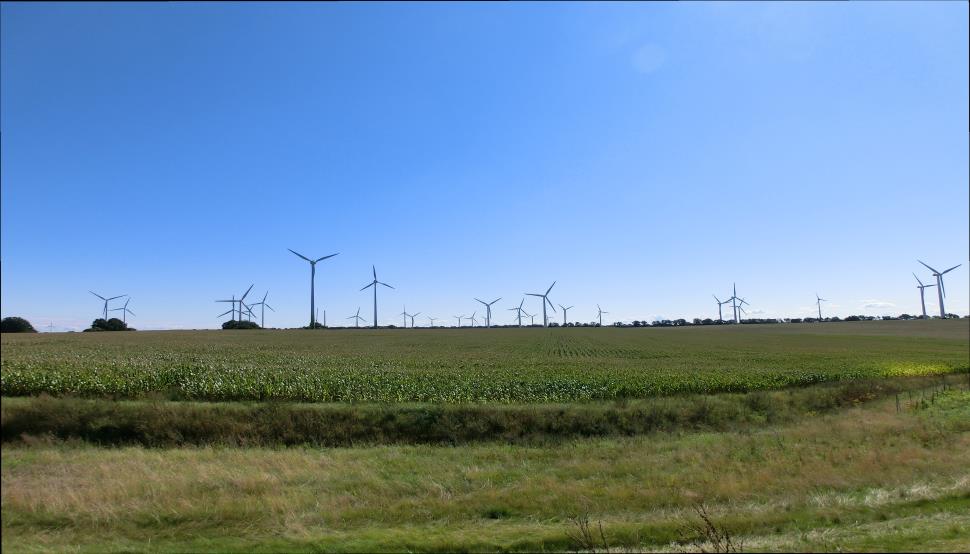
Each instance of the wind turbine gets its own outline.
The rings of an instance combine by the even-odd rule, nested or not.
[[[359,328],[359,324],[361,320],[362,321],[366,322],[366,319],[360,316],[359,315],[360,311],[360,307],[358,307],[358,309],[355,315],[349,317],[346,319],[355,319],[355,327]]]
[[[563,311],[563,326],[566,326],[567,322],[567,313],[568,309],[570,309],[574,307],[575,306],[565,307],[561,305],[560,306],[560,307]]]
[[[733,310],[735,323],[740,324],[739,311],[745,313],[746,316],[746,311],[743,310],[743,304],[749,304],[742,298],[737,297],[736,292],[736,284],[733,284],[733,292],[732,296],[728,301],[732,302],[732,306]]]
[[[961,266],[963,264],[959,264],[941,272],[938,271],[919,260],[917,261],[932,271],[935,278],[936,276],[937,283],[939,304],[940,308],[940,317],[945,318],[946,316],[943,299],[945,296],[945,289],[942,276],[947,273]]]
[[[456,315],[452,317],[456,317],[457,320],[457,324],[458,328],[461,328],[461,320],[465,317],[462,315]]]
[[[722,309],[722,305],[731,302],[731,299],[726,300],[722,302],[715,296],[717,295],[712,295],[715,299],[718,305],[719,317],[719,322],[723,324]]]
[[[232,314],[231,319],[235,320],[235,306],[237,302],[240,304],[239,309],[239,319],[241,322],[242,318],[243,301],[252,289],[254,285],[251,285],[240,299],[236,300],[234,295],[231,300],[216,300],[215,302],[219,303],[224,302],[231,302],[231,310]]]
[[[321,261],[330,258],[339,254],[340,253],[336,253],[313,260],[296,252],[291,249],[287,249],[292,253],[309,262],[311,267],[310,307],[310,328],[312,329],[316,328],[316,312],[314,307],[315,301],[315,295],[314,291],[315,281],[315,264]]]
[[[421,312],[418,312],[414,314],[409,314],[409,316],[411,319],[411,328],[413,329],[415,325],[414,323],[414,319],[418,314],[419,316]]]
[[[522,321],[521,323],[523,311],[522,307],[524,303],[524,297],[518,307],[509,308],[508,311],[517,311],[518,326],[521,327],[522,325]]]
[[[542,304],[543,310],[543,325],[545,328],[548,324],[546,308],[546,303],[555,313],[555,309],[552,303],[548,298],[549,293],[556,283],[555,280],[547,290],[545,294],[537,293],[524,293],[532,296],[541,297],[543,300]]]
[[[937,285],[924,285],[918,278],[914,272],[913,274],[917,281],[919,283],[917,287],[920,291],[921,302],[922,310],[922,315],[924,318],[928,317],[927,315],[925,303],[925,288],[935,287]]]
[[[122,308],[116,308],[109,311],[122,311],[123,321],[126,325],[126,314],[130,312],[133,316],[135,315],[132,311],[127,308],[129,302],[131,298],[129,297]]]
[[[487,303],[477,298],[474,299],[486,307],[486,327],[490,327],[491,306],[500,300],[501,300],[501,297],[496,299],[491,302]]]
[[[366,285],[360,289],[362,291],[369,287],[373,287],[374,301],[374,320],[373,325],[375,329],[378,327],[377,318],[377,285],[382,285],[392,289],[395,288],[385,283],[379,281],[376,276],[376,267],[372,265],[373,276],[373,280],[370,284]]]
[[[404,306],[404,312],[403,310],[401,314],[398,315],[402,315],[404,319],[403,320],[403,328],[407,328],[407,318],[409,315],[406,311],[406,306]]]
[[[529,314],[523,310],[523,312],[526,316],[531,318],[531,321],[530,326],[534,326],[534,319],[535,315],[533,314]]]
[[[471,326],[474,327],[477,322],[476,316],[477,312],[476,310],[470,317],[466,318],[470,320],[471,322]]]
[[[89,290],[89,292],[104,301],[103,314],[103,319],[108,320],[108,302],[111,300],[117,299],[128,295],[125,294],[108,298],[103,297],[94,292]]]
[[[820,298],[818,294],[816,293],[817,300],[817,304],[819,319],[820,323],[823,320],[820,307],[820,303],[823,301],[828,301],[825,299]]]
[[[252,307],[259,306],[261,307],[261,322],[260,327],[265,328],[265,309],[268,308],[275,313],[275,309],[274,309],[266,303],[266,299],[268,295],[268,289],[260,302],[252,304],[253,305],[249,306],[250,312]]]
[[[602,316],[604,313],[608,313],[610,312],[603,311],[599,305],[597,303],[598,313],[599,326],[602,326]]]
[[[428,318],[430,322],[430,327],[433,328],[434,326],[434,321],[440,318],[430,317],[432,316],[426,316],[427,320]]]

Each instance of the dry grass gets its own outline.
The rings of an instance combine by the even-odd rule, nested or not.
[[[161,550],[249,550],[258,545],[275,550],[333,550],[568,549],[568,516],[589,509],[603,524],[611,545],[646,544],[658,549],[677,539],[677,529],[695,502],[705,500],[713,520],[738,536],[758,537],[777,528],[780,542],[746,542],[746,546],[791,545],[799,549],[821,544],[805,532],[822,528],[841,528],[841,522],[945,515],[970,503],[970,396],[965,395],[945,409],[897,413],[891,402],[808,419],[802,423],[755,432],[661,435],[615,440],[583,440],[545,448],[493,445],[458,447],[404,446],[349,449],[257,449],[201,448],[166,450],[56,446],[4,448],[2,474],[3,548],[12,551],[62,549],[75,545],[87,550],[144,549],[149,538]]]

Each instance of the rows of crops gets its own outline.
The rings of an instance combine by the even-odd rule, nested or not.
[[[968,338],[954,338],[953,324],[968,328],[965,322],[915,322],[941,326],[938,336],[912,336],[905,332],[875,336],[858,333],[819,334],[778,328],[642,330],[638,329],[563,329],[420,331],[147,332],[97,335],[4,336],[0,391],[5,396],[48,394],[122,398],[160,397],[207,400],[256,400],[275,399],[315,402],[556,402],[643,397],[695,392],[743,391],[831,381],[897,375],[921,375],[966,370],[970,365]]]

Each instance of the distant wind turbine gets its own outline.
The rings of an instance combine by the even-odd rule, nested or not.
[[[943,299],[945,296],[945,289],[942,276],[947,273],[961,266],[963,264],[959,264],[941,272],[936,270],[919,260],[917,261],[932,271],[933,276],[936,277],[937,283],[940,312],[940,318],[946,318]]]
[[[821,312],[820,305],[822,301],[826,301],[828,300],[821,298],[816,292],[817,301],[817,305],[818,311],[819,321],[823,320]]]
[[[240,299],[236,300],[234,296],[229,300],[224,299],[222,300],[216,300],[217,303],[227,302],[231,303],[231,310],[232,314],[231,319],[235,321],[235,309],[236,303],[239,303],[239,321],[243,320],[242,319],[243,301],[252,289],[254,285],[251,285]]]
[[[456,315],[452,317],[456,317],[457,321],[457,327],[460,328],[461,326],[461,321],[464,317],[464,315]]]
[[[109,301],[123,297],[128,295],[124,294],[108,298],[103,297],[100,295],[92,291],[88,291],[92,294],[104,301],[103,310],[103,319],[108,320],[108,310],[109,312],[108,305]]]
[[[477,312],[476,310],[470,317],[466,317],[467,320],[468,318],[471,322],[471,326],[474,327],[477,322],[476,316]]]
[[[373,326],[375,329],[378,327],[377,308],[377,285],[382,285],[389,288],[394,289],[392,286],[385,283],[379,281],[376,276],[376,267],[372,266],[373,277],[373,281],[369,284],[364,286],[361,290],[362,291],[369,287],[373,287],[374,307],[374,319]]]
[[[414,314],[409,314],[409,316],[411,319],[411,328],[413,329],[415,327],[414,318],[419,315],[420,315],[421,312],[417,312]]]
[[[531,321],[530,326],[534,326],[534,322],[535,314],[529,314],[523,310],[524,315],[531,318]]]
[[[348,319],[354,319],[355,321],[355,327],[359,328],[359,324],[361,320],[362,321],[366,322],[366,319],[365,319],[359,315],[360,311],[360,307],[358,307],[356,314],[347,318]]]
[[[561,310],[562,308],[563,314],[563,326],[566,326],[567,322],[567,313],[568,309],[570,309],[574,307],[575,306],[565,307],[561,305],[560,306]]]
[[[260,302],[252,304],[249,308],[251,309],[252,307],[259,306],[261,307],[261,318],[260,327],[265,328],[265,309],[268,308],[272,311],[276,311],[265,302],[268,296],[268,289]]]
[[[315,295],[314,289],[315,283],[315,264],[321,261],[330,258],[339,254],[340,253],[336,253],[315,259],[311,259],[291,249],[287,249],[292,253],[309,262],[311,267],[310,307],[310,328],[312,329],[316,328],[316,324]]]
[[[735,323],[738,324],[740,323],[739,311],[745,313],[746,316],[746,311],[743,310],[743,304],[747,304],[746,300],[742,298],[737,297],[736,290],[736,284],[733,284],[733,292],[732,296],[728,301],[732,302],[732,306],[733,310]]]
[[[430,326],[433,328],[434,327],[434,323],[438,318],[433,317],[429,316],[426,316],[427,320],[428,318],[430,322]]]
[[[928,285],[924,285],[918,278],[915,273],[913,273],[914,279],[915,277],[918,283],[919,283],[917,287],[920,291],[922,314],[924,318],[928,317],[927,315],[925,303],[925,289],[937,286],[932,284]]]
[[[519,306],[507,309],[510,311],[517,311],[518,326],[521,327],[522,325],[522,316],[524,311],[522,307],[524,303],[524,297]]]
[[[129,296],[122,308],[116,308],[109,311],[122,311],[123,321],[126,325],[126,314],[130,313],[133,317],[135,314],[127,307],[131,299]]]
[[[404,306],[404,308],[401,314],[404,319],[403,320],[403,328],[407,328],[407,317],[409,317],[409,315],[406,311],[406,306]]]
[[[713,295],[718,305],[719,318],[719,322],[723,324],[722,309],[722,304],[726,304],[731,302],[731,299],[726,300],[722,302],[715,296],[717,295]]]
[[[598,316],[599,326],[602,326],[602,316],[605,312],[607,314],[610,312],[603,311],[599,305],[597,303],[598,312]]]
[[[485,302],[477,298],[474,299],[486,307],[486,327],[490,327],[491,310],[491,306],[493,305],[501,299],[501,297],[496,299],[491,302]]]
[[[539,293],[524,293],[531,296],[541,297],[543,299],[542,303],[543,313],[543,326],[546,327],[548,323],[546,308],[547,304],[555,313],[555,309],[552,303],[548,298],[548,295],[556,283],[556,280],[547,290],[545,294]]]

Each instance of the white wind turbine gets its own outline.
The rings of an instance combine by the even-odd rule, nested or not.
[[[565,307],[560,304],[560,308],[562,309],[563,313],[563,326],[565,327],[567,324],[567,315],[568,309],[570,309],[574,307],[575,306]]]
[[[521,327],[522,325],[522,316],[524,312],[522,308],[524,301],[524,297],[518,307],[509,308],[508,311],[517,311],[518,326]]]
[[[360,307],[358,307],[356,314],[347,318],[348,319],[354,319],[355,321],[355,327],[359,328],[359,325],[360,321],[364,321],[366,324],[366,319],[362,317],[359,315],[360,311]]]
[[[321,261],[335,256],[340,253],[336,253],[315,259],[311,259],[291,249],[287,249],[292,253],[305,260],[310,263],[311,269],[310,305],[310,329],[316,329],[316,312],[314,307],[315,301],[315,295],[314,291],[315,281],[315,264]]]
[[[374,319],[373,326],[375,329],[378,327],[377,316],[377,285],[382,285],[389,288],[393,289],[395,288],[385,283],[379,281],[376,276],[376,267],[372,266],[373,276],[373,280],[370,284],[366,285],[360,289],[362,291],[369,287],[373,287],[374,309]]]
[[[129,296],[122,308],[116,308],[109,311],[122,311],[123,319],[123,323],[127,324],[126,323],[126,314],[130,314],[134,316],[134,312],[128,309],[128,305],[131,299]]]
[[[546,305],[548,305],[555,312],[554,304],[548,299],[548,295],[556,283],[556,280],[547,290],[544,294],[540,293],[524,293],[527,295],[539,297],[543,299],[542,303],[543,313],[543,325],[545,328],[548,324]]]
[[[817,300],[817,304],[819,320],[820,322],[823,320],[821,312],[820,305],[822,301],[826,301],[828,300],[822,298],[816,293]]]
[[[598,312],[598,316],[599,326],[602,326],[602,316],[605,312],[607,314],[610,312],[603,311],[599,305],[597,303]]]
[[[108,310],[109,312],[108,305],[109,301],[123,297],[128,295],[124,294],[108,298],[103,297],[92,291],[88,291],[92,294],[104,301],[103,310],[103,319],[108,320]]]
[[[915,273],[913,273],[914,279],[915,277],[918,283],[919,283],[917,287],[920,291],[921,302],[922,312],[922,317],[926,318],[927,316],[926,308],[925,303],[925,289],[937,286],[932,284],[928,285],[924,285],[918,278]]]
[[[477,298],[474,299],[486,307],[486,327],[490,327],[491,310],[491,306],[493,305],[501,299],[501,297],[496,299],[491,302],[485,302]]]
[[[919,260],[917,261],[932,271],[933,276],[936,277],[937,283],[940,312],[940,318],[946,318],[943,299],[945,296],[945,288],[943,282],[943,275],[961,266],[963,264],[959,264],[941,272],[936,270]]]

